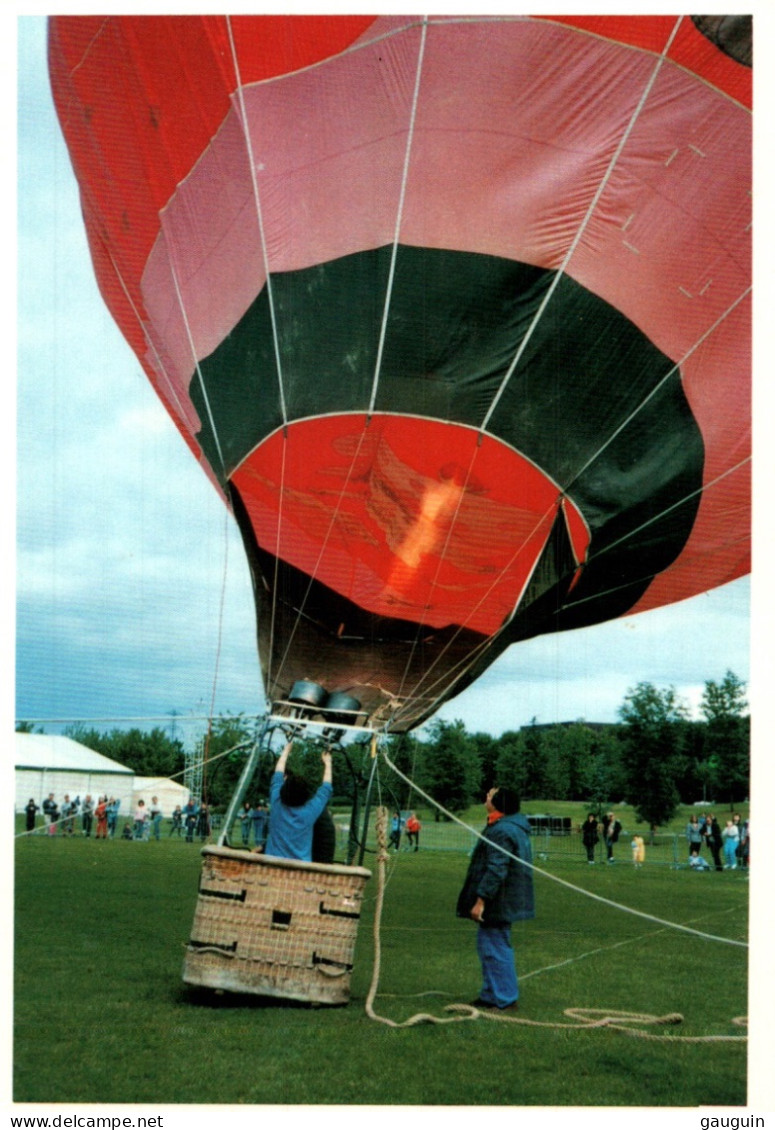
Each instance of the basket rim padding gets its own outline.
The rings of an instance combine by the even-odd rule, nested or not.
[[[266,866],[278,870],[296,870],[308,872],[358,877],[365,879],[371,878],[372,872],[366,868],[341,864],[323,864],[272,856],[261,853],[220,846],[207,845],[201,849],[201,856],[215,856],[227,859],[235,859],[258,866]]]

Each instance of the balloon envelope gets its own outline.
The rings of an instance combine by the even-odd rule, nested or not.
[[[474,679],[511,643],[544,632],[578,627],[681,599],[747,573],[750,547],[750,370],[751,76],[750,21],[743,17],[119,17],[52,17],[48,54],[53,94],[79,185],[95,272],[105,301],[192,451],[235,512],[252,568],[262,670],[269,699],[286,699],[298,679],[356,697],[372,727],[410,729]]]

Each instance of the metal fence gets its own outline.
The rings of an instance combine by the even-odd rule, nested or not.
[[[645,865],[656,864],[673,867],[689,867],[689,849],[685,836],[675,833],[657,833],[653,836],[639,828],[636,832],[624,829],[612,851],[615,863],[633,864],[632,835],[642,835],[645,845]],[[558,818],[556,823],[533,826],[532,841],[535,862],[555,861],[587,863],[587,854],[579,831],[565,824]],[[419,837],[419,851],[471,853],[477,841],[476,831],[471,831],[455,822],[424,820]],[[339,853],[346,851],[350,827],[343,816],[337,815],[336,820],[339,842]],[[596,846],[594,856],[596,864],[608,861],[605,845],[601,840]],[[399,851],[413,851],[404,831],[400,838]],[[375,847],[375,833],[371,827],[368,839],[368,848]],[[703,849],[703,856],[712,868],[713,862],[707,850]]]

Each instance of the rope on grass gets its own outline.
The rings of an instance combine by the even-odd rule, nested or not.
[[[375,822],[377,839],[377,853],[376,858],[378,877],[378,885],[373,924],[374,960],[371,982],[364,1009],[369,1018],[393,1028],[404,1028],[423,1023],[441,1024],[458,1022],[464,1020],[477,1019],[472,1015],[440,1017],[427,1013],[419,1013],[405,1021],[401,1022],[379,1015],[374,1011],[373,1004],[378,988],[381,966],[381,921],[384,899],[386,865],[389,859],[387,844],[387,833],[388,811],[383,805],[376,810]]]
[[[498,1022],[533,1027],[559,1029],[595,1029],[606,1028],[644,1039],[690,1043],[727,1042],[747,1042],[747,1035],[707,1035],[703,1036],[667,1035],[643,1031],[638,1025],[646,1027],[658,1027],[675,1026],[683,1023],[684,1017],[679,1013],[669,1013],[662,1016],[620,1010],[568,1007],[563,1014],[577,1023],[563,1023],[533,1020],[511,1014],[504,1015],[496,1010],[479,1010],[476,1006],[465,1004],[451,1004],[445,1007],[448,1011],[465,1012],[468,1018],[476,1019],[480,1017]],[[740,1026],[747,1025],[747,1017],[737,1017],[732,1020],[733,1024]]]

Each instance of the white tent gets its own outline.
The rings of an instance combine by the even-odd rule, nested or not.
[[[39,806],[51,792],[59,806],[67,793],[71,799],[90,795],[95,802],[103,794],[121,801],[120,817],[131,812],[135,777],[132,770],[67,737],[59,735],[19,733],[15,735],[15,811],[21,811],[32,797]]]
[[[149,777],[134,777],[134,784],[132,806],[134,810],[140,798],[145,801],[146,807],[150,808],[150,803],[154,795],[158,799],[165,821],[169,819],[174,809],[178,804],[182,808],[188,801],[190,791],[178,782],[169,778]]]

